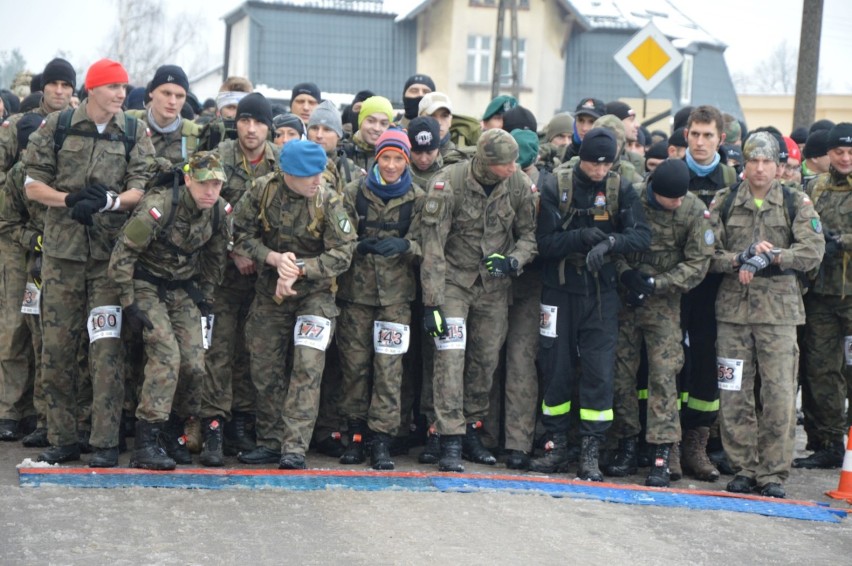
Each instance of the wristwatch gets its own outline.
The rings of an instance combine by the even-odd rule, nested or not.
[[[297,259],[295,262],[296,267],[299,269],[299,278],[301,278],[305,277],[305,264],[304,260]]]
[[[105,209],[109,211],[117,210],[120,205],[119,194],[113,190],[109,190],[106,192],[107,200],[107,204]]]
[[[520,266],[519,261],[515,258],[510,256],[510,257],[506,258],[508,259],[509,267],[512,272],[516,272],[518,271]]]

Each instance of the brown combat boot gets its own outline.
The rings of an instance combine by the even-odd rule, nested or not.
[[[691,475],[699,480],[712,482],[718,480],[720,474],[709,458],[706,451],[707,442],[709,437],[709,427],[699,427],[692,429],[683,430],[682,452],[682,467],[684,472]]]
[[[670,480],[675,481],[680,480],[683,476],[683,471],[681,465],[681,446],[679,442],[672,444],[669,456],[668,464],[670,475]]]
[[[197,454],[201,452],[203,440],[202,438],[201,421],[197,416],[190,416],[185,420],[184,427],[184,433],[186,437],[186,445],[189,451],[194,454]]]

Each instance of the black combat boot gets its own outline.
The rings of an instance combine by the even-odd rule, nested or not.
[[[466,424],[466,432],[463,438],[462,453],[464,459],[476,463],[487,465],[492,465],[496,464],[496,458],[489,450],[485,448],[479,436],[479,430],[482,426],[481,421]]]
[[[119,450],[119,446],[108,448],[94,448],[94,452],[89,462],[89,467],[98,468],[109,468],[118,466]]]
[[[606,466],[604,471],[607,476],[616,477],[624,477],[635,474],[638,468],[637,462],[638,446],[638,438],[634,436],[619,440],[618,448],[610,463]]]
[[[439,471],[446,472],[464,472],[464,467],[462,461],[462,452],[463,436],[459,435],[442,435],[440,438],[440,458],[438,463]]]
[[[539,458],[535,458],[530,462],[529,469],[530,471],[542,473],[557,473],[566,472],[571,461],[569,453],[567,435],[564,433],[553,433],[550,439],[544,445],[545,454]]]
[[[204,417],[201,422],[201,429],[203,437],[200,461],[204,466],[211,467],[219,467],[224,466],[223,443],[222,420],[220,417]]]
[[[352,465],[365,463],[366,457],[366,435],[367,429],[365,421],[355,420],[348,421],[348,432],[349,442],[344,452],[340,457],[339,462],[346,465]]]
[[[133,413],[129,411],[123,410],[121,418],[121,423],[120,425],[124,432],[125,438],[133,437],[135,434],[135,424],[137,419]]]
[[[54,464],[78,460],[80,459],[80,448],[78,443],[72,443],[74,444],[59,446],[50,446],[38,456],[38,461]]]
[[[272,464],[279,462],[282,456],[280,452],[264,446],[256,446],[254,449],[246,452],[240,452],[237,457],[240,462],[253,465]]]
[[[18,424],[18,434],[22,437],[26,436],[30,434],[35,431],[38,425],[38,421],[36,415],[29,415],[21,419]]]
[[[233,456],[243,453],[248,453],[252,451],[256,448],[256,443],[253,436],[254,422],[254,415],[249,413],[233,411],[231,420],[224,425],[224,436],[223,453],[229,456]]]
[[[510,450],[505,461],[507,469],[520,470],[527,471],[530,466],[530,457],[529,453],[521,450]]]
[[[817,450],[807,457],[793,459],[792,468],[817,469],[830,469],[842,467],[845,451],[842,441],[826,442],[820,443]]]
[[[24,437],[21,442],[24,447],[49,447],[49,442],[47,439],[47,429],[43,427],[39,427],[30,434]]]
[[[91,431],[84,429],[78,429],[78,444],[80,448],[80,452],[83,454],[88,454],[92,452],[92,447],[90,443],[90,437]]]
[[[135,447],[130,463],[131,467],[153,470],[173,470],[176,466],[176,462],[168,456],[160,443],[160,439],[165,423],[159,422],[149,422],[138,418],[135,428]]]
[[[437,464],[440,458],[440,435],[431,428],[424,448],[418,457],[418,462],[424,464]]]
[[[589,481],[598,482],[603,481],[603,476],[598,466],[600,441],[597,437],[591,436],[583,436],[581,442],[581,451],[578,472],[578,479]]]
[[[286,470],[302,470],[306,469],[306,463],[305,456],[301,454],[291,453],[285,453],[281,455],[279,462],[279,469]]]
[[[370,447],[370,459],[372,468],[378,470],[393,470],[395,466],[390,454],[390,445],[392,441],[391,437],[385,433],[374,432]]]
[[[186,438],[183,428],[183,420],[174,413],[171,413],[162,433],[163,446],[167,453],[177,464],[184,465],[188,465],[192,464],[192,460],[191,455],[186,444]]]
[[[18,421],[10,419],[0,419],[0,441],[17,441],[20,437],[18,431]]]
[[[672,449],[672,444],[660,444],[656,446],[655,456],[645,481],[645,486],[656,487],[670,487],[670,477],[669,460]]]

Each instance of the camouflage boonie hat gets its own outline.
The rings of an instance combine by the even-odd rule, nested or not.
[[[205,151],[196,153],[192,156],[184,167],[184,171],[197,181],[218,180],[223,182],[227,180],[219,155],[213,151]]]
[[[476,155],[485,165],[497,165],[513,163],[517,161],[519,154],[519,146],[511,134],[501,129],[489,129],[482,133],[477,145]]]
[[[593,124],[593,128],[604,128],[610,130],[615,137],[619,148],[624,148],[626,141],[626,132],[624,124],[620,118],[612,114],[607,114],[597,119]]]
[[[744,144],[742,152],[746,161],[757,158],[764,158],[772,161],[778,163],[780,158],[778,144],[773,135],[768,132],[761,131],[750,135]]]

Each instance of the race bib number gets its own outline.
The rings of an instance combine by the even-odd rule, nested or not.
[[[541,304],[540,307],[540,335],[546,337],[556,338],[557,336],[556,328],[558,307]]]
[[[212,336],[215,314],[211,314],[207,316],[202,316],[200,320],[201,326],[202,345],[205,350],[209,349],[209,347],[212,341]]]
[[[407,325],[383,321],[374,321],[373,337],[375,353],[398,355],[408,352],[410,337],[410,327]]]
[[[294,330],[294,342],[295,346],[304,346],[323,351],[327,349],[330,340],[332,321],[322,317],[311,315],[302,315],[297,318]]]
[[[109,305],[95,308],[91,310],[88,322],[88,330],[90,342],[106,338],[120,338],[122,319],[122,310],[120,306],[115,306]]]
[[[719,389],[733,391],[741,391],[742,379],[743,362],[742,360],[717,357],[717,376]]]
[[[40,290],[33,282],[27,282],[21,308],[21,313],[26,314],[39,315],[40,309]]]
[[[464,350],[466,346],[466,328],[464,318],[459,317],[457,318],[449,318],[445,319],[447,327],[447,337],[434,337],[436,350]]]
[[[848,366],[852,366],[852,336],[845,336],[844,341],[844,352],[846,364]]]

